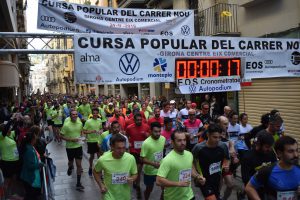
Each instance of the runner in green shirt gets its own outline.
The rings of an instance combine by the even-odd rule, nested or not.
[[[165,142],[165,137],[161,136],[161,124],[158,122],[154,122],[150,124],[151,128],[151,135],[143,142],[140,155],[144,164],[144,184],[146,185],[146,189],[144,192],[145,199],[148,200],[153,189],[156,178],[157,170],[163,157],[163,153]]]
[[[48,100],[48,102],[44,104],[44,111],[46,115],[46,117],[48,128],[51,133],[53,133],[53,127],[52,129],[53,123],[51,115],[52,112],[54,107],[52,104],[52,101],[50,100]]]
[[[53,129],[55,136],[55,142],[56,140],[59,144],[61,141],[61,140],[59,136],[60,130],[63,124],[63,111],[59,104],[58,104],[56,105],[55,105],[51,113],[51,115],[53,123]]]
[[[96,181],[99,187],[101,192],[104,196],[103,197],[104,200],[115,200],[119,199],[126,200],[131,200],[131,186],[137,177],[137,168],[136,164],[135,159],[132,155],[126,152],[126,146],[125,148],[126,139],[120,134],[116,134],[111,137],[111,143],[112,151],[106,153],[100,157],[95,165],[93,172]],[[104,174],[104,183],[101,179],[102,175],[102,170]]]
[[[84,123],[88,118],[88,116],[92,113],[91,108],[89,103],[87,103],[87,99],[85,96],[82,100],[82,104],[78,107],[77,111],[81,113],[79,114],[82,114],[83,119],[82,119]]]
[[[77,180],[76,189],[81,190],[85,189],[84,188],[80,182],[81,178],[82,168],[82,164],[81,166],[83,152],[82,151],[82,144],[81,133],[83,128],[82,123],[81,121],[77,120],[78,116],[77,111],[75,110],[71,110],[70,117],[71,120],[65,121],[65,122],[61,130],[61,138],[66,141],[66,148],[68,160],[68,166],[67,175],[71,175],[72,173],[74,158],[75,160],[77,175]]]
[[[160,166],[158,170],[157,177],[156,181],[157,185],[164,187],[164,200],[188,200],[195,199],[191,186],[191,178],[193,177],[197,179],[201,184],[204,184],[205,178],[196,172],[196,171],[193,167],[193,156],[190,152],[185,150],[186,146],[186,136],[184,132],[175,131],[177,132],[172,133],[171,137],[171,141],[174,149],[163,159]]]
[[[93,108],[92,112],[93,116],[93,118],[92,119],[88,119],[85,124],[83,130],[84,128],[84,134],[87,134],[87,144],[88,148],[87,151],[90,155],[89,162],[89,170],[88,172],[89,176],[92,176],[92,168],[94,157],[95,152],[99,158],[100,155],[98,143],[100,134],[102,134],[102,123],[101,119],[98,118],[99,112],[98,108]]]

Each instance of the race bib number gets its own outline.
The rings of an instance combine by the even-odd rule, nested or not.
[[[154,153],[154,158],[156,162],[160,162],[162,160],[163,156],[163,152],[158,152]]]
[[[14,155],[15,157],[19,157],[19,153],[17,148],[14,148],[13,152],[14,150]]]
[[[125,184],[127,183],[128,173],[113,173],[112,176],[112,184]]]
[[[209,169],[209,174],[211,175],[217,173],[221,171],[221,161],[219,162],[210,164]]]
[[[62,116],[58,116],[57,120],[58,118],[58,121],[62,121]]]
[[[193,136],[194,136],[190,141],[191,144],[196,144],[198,141],[198,137],[195,137],[195,136],[198,132],[198,127],[197,129],[193,128],[191,128],[187,131]]]
[[[277,192],[277,200],[297,200],[297,192],[295,191],[286,191],[282,192]]]
[[[181,170],[179,174],[179,181],[182,182],[187,182],[191,181],[191,171],[193,170],[189,169],[185,169],[187,170]]]
[[[143,141],[134,141],[134,148],[137,149],[141,149],[141,147],[143,143]]]

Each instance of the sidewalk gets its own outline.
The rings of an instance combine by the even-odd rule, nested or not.
[[[78,191],[75,189],[76,183],[76,173],[74,170],[71,176],[67,176],[67,170],[68,166],[67,165],[68,161],[64,144],[58,144],[55,142],[51,142],[47,147],[57,169],[56,174],[56,178],[54,184],[55,200],[81,200],[85,199],[92,200],[100,199],[101,195],[97,186],[93,178],[88,176],[88,161],[84,155],[82,164],[84,172],[83,172],[81,180],[82,183],[85,188],[84,192]]]

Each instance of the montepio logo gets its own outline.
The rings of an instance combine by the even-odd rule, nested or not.
[[[76,15],[72,12],[65,12],[64,15],[65,21],[69,23],[73,23],[77,21],[77,19]]]
[[[166,72],[167,67],[167,63],[166,59],[162,58],[155,58],[153,64],[153,70],[157,73],[148,74],[148,77],[151,78],[165,79],[166,78],[174,76],[171,74],[173,73]]]
[[[167,64],[166,59],[162,58],[155,58],[153,65],[154,71],[159,72],[165,72],[167,67]]]

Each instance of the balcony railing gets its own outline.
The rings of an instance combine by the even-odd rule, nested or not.
[[[234,4],[228,4],[220,3],[207,9],[198,11],[199,29],[199,35],[201,36],[218,35],[226,35],[237,36],[241,34],[238,32],[237,17],[237,13],[238,5]]]

